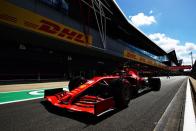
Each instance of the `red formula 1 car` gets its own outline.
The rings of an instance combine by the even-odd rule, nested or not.
[[[64,92],[62,88],[57,89],[45,90],[44,96],[45,100],[50,102],[51,104],[60,108],[63,108],[69,111],[82,112],[89,113],[94,115],[99,116],[109,111],[113,110],[117,108],[120,108],[128,106],[128,104],[133,95],[137,93],[138,90],[142,88],[149,87],[153,89],[154,90],[159,90],[161,85],[160,83],[160,79],[158,78],[149,78],[147,79],[141,78],[137,75],[138,73],[137,71],[133,69],[128,69],[130,70],[118,72],[113,75],[108,76],[96,77],[93,78],[89,80],[87,80],[81,77],[77,77],[71,80],[69,84],[69,90],[71,91],[65,91]]]

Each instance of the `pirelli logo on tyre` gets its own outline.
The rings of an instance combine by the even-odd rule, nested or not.
[[[5,23],[10,25],[25,29],[38,33],[42,34],[58,39],[72,43],[78,44],[80,45],[87,46],[92,45],[92,36],[88,35],[85,34],[79,31],[69,27],[56,22],[47,18],[34,13],[28,10],[18,7],[17,6],[12,4],[5,0],[1,0],[0,7],[0,21],[1,23]]]

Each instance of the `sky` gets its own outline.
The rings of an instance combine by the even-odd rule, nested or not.
[[[137,28],[164,50],[167,52],[169,52],[175,49],[178,59],[183,59],[183,65],[191,65],[191,58],[190,51],[193,55],[193,61],[196,61],[196,9],[195,4],[196,6],[196,0],[115,0],[127,18],[129,22]]]

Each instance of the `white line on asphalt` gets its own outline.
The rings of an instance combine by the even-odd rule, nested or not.
[[[68,86],[64,86],[62,87],[58,87],[44,88],[36,89],[22,90],[14,91],[0,92],[1,93],[13,93],[17,92],[30,91],[34,91],[45,90],[50,89],[63,88],[63,90],[69,91],[68,90]]]
[[[186,97],[185,105],[184,120],[183,131],[196,131],[196,122],[194,110],[193,105],[191,94],[191,89],[189,80],[189,78],[187,82]]]
[[[35,97],[37,98],[32,98],[19,100],[12,101],[4,102],[0,103],[0,105],[5,104],[13,103],[17,102],[21,102],[25,101],[39,99],[44,97]]]
[[[37,89],[27,90],[23,90],[13,91],[1,92],[0,93],[11,93],[20,92],[33,91],[38,90],[42,90],[42,87],[41,89]]]

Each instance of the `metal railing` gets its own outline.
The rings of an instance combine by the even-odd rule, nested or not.
[[[69,11],[69,7],[68,3],[64,0],[40,0],[41,2],[49,5],[50,6],[61,10],[62,12],[67,13],[68,9]]]

